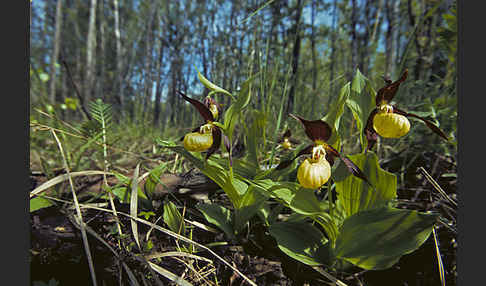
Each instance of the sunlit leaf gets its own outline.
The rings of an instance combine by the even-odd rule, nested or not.
[[[350,94],[350,84],[349,82],[343,86],[340,91],[339,96],[336,101],[331,104],[329,110],[326,114],[322,119],[324,121],[328,123],[333,129],[331,137],[328,141],[329,144],[333,145],[333,147],[339,150],[340,148],[339,143],[340,145],[339,139],[340,141],[339,130],[340,120],[344,111],[344,107],[348,98]]]
[[[33,212],[43,208],[45,208],[53,205],[53,203],[49,200],[45,198],[41,197],[35,197],[30,199],[30,212]]]
[[[212,91],[221,93],[226,94],[230,96],[232,96],[232,94],[224,89],[218,86],[211,82],[198,71],[198,78],[203,85]]]
[[[347,176],[343,181],[336,181],[336,188],[337,196],[344,209],[347,216],[350,216],[358,212],[370,209],[381,207],[385,205],[392,200],[396,198],[397,179],[395,175],[384,170],[379,166],[377,156],[372,152],[368,152],[364,154],[357,154],[348,156],[363,172],[374,188],[361,179],[354,176]]]
[[[375,102],[375,92],[371,86],[371,82],[358,70],[357,70],[352,82],[351,87],[351,91],[349,96],[346,102],[346,104],[351,111],[356,122],[356,125],[360,135],[360,140],[363,151],[366,147],[366,142],[363,131],[367,121],[369,115],[376,105]]]
[[[251,83],[255,77],[255,75],[248,79],[242,84],[235,101],[228,107],[224,114],[224,129],[226,133],[230,140],[232,140],[233,136],[234,129],[237,121],[238,116],[240,116],[243,109],[249,104],[251,96],[251,91],[250,87]]]
[[[186,230],[184,220],[182,216],[178,210],[175,204],[170,201],[169,201],[164,204],[163,209],[164,210],[163,215],[163,219],[164,221],[172,231],[179,234],[184,235]]]

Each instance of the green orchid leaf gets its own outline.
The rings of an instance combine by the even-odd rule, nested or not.
[[[347,176],[344,180],[335,182],[338,201],[344,209],[346,216],[350,216],[361,211],[382,207],[397,197],[396,191],[397,185],[397,179],[395,175],[380,168],[377,156],[372,152],[368,152],[364,154],[347,155],[363,172],[373,187],[372,187],[364,181],[354,176]]]
[[[198,71],[197,70],[198,76],[198,78],[203,85],[209,89],[214,92],[221,93],[231,96],[232,96],[232,94],[224,89],[218,86],[211,82]]]
[[[164,141],[156,139],[157,143],[163,147],[167,148],[181,155],[196,167],[204,174],[212,180],[223,189],[234,206],[238,206],[242,196],[246,190],[247,185],[240,180],[232,177],[226,169],[213,160],[204,160],[195,156],[181,146],[176,145],[169,141]]]
[[[317,198],[313,190],[302,187],[296,191],[290,202],[290,208],[297,213],[310,216],[315,215],[321,214],[321,213],[325,212],[326,207],[324,203],[317,200]]]
[[[178,210],[175,204],[169,201],[164,204],[163,209],[163,218],[164,222],[168,225],[169,229],[176,233],[183,235],[184,235],[186,230],[184,220],[182,216]]]
[[[340,120],[344,111],[344,107],[348,98],[350,94],[350,83],[348,82],[342,87],[340,91],[339,96],[336,101],[331,106],[330,104],[331,108],[327,114],[321,119],[328,123],[332,128],[333,126],[333,131],[331,136],[327,143],[331,144],[335,148],[338,150],[340,149],[340,141],[339,130]]]
[[[165,163],[164,163],[150,171],[150,172],[147,178],[143,187],[143,190],[147,197],[151,199],[153,198],[153,195],[157,186],[157,185],[161,183],[160,178],[160,177],[164,172],[166,169],[167,164]]]
[[[326,238],[322,232],[317,228],[311,224],[303,221],[296,221],[290,222],[286,221],[273,224],[269,227],[269,232],[276,240],[279,248],[287,255],[307,265],[316,266],[328,263],[329,259],[329,251]]]
[[[376,94],[373,88],[369,79],[362,75],[358,68],[352,81],[351,86],[351,91],[349,96],[347,100],[346,99],[346,104],[351,111],[356,122],[357,127],[359,131],[362,150],[366,150],[366,142],[363,131],[367,121],[368,117],[372,110],[376,107],[375,100]]]
[[[364,269],[371,270],[387,269],[397,263],[401,256],[412,252],[420,247],[427,239],[432,231],[433,226],[438,216],[437,214],[427,214],[411,210],[399,209],[388,207],[361,212],[347,218],[341,227],[334,252],[336,256]]]
[[[215,225],[219,228],[230,238],[234,238],[234,231],[232,225],[232,216],[231,212],[227,209],[221,206],[214,204],[198,204],[196,207],[203,215],[208,222]]]
[[[246,134],[246,145],[248,151],[246,157],[251,164],[255,166],[256,171],[260,170],[258,159],[258,154],[260,154],[260,149],[264,144],[266,140],[265,135],[265,127],[267,123],[266,117],[265,113],[258,110],[252,110],[252,114],[251,118],[253,119],[249,128],[244,127]]]
[[[234,216],[234,227],[237,232],[241,231],[248,221],[261,209],[262,209],[265,203],[268,198],[259,192],[255,186],[251,185],[243,196],[239,206],[235,211]]]
[[[255,75],[248,79],[242,84],[237,96],[236,100],[228,107],[224,114],[224,129],[228,138],[232,141],[234,129],[239,116],[240,116],[243,109],[249,104],[251,96],[251,83],[255,77]]]
[[[38,196],[36,197],[32,197],[34,198],[30,199],[30,211],[31,213],[40,209],[52,206],[53,204],[51,201],[43,197]]]

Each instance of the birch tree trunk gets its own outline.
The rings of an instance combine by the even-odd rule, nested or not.
[[[287,106],[285,114],[287,116],[294,111],[294,105],[296,85],[298,84],[298,72],[300,52],[301,42],[300,28],[300,24],[302,8],[302,1],[298,0],[296,6],[296,14],[293,29],[294,35],[295,35],[293,48],[292,53],[292,68],[291,83],[291,87],[289,91]]]
[[[95,69],[95,65],[96,31],[96,10],[97,0],[90,0],[90,8],[89,25],[87,38],[86,59],[86,69],[83,90],[85,102],[88,104],[91,99],[92,93],[93,80]]]
[[[395,32],[397,24],[396,18],[398,7],[399,2],[395,0],[385,1],[385,13],[388,25],[385,35],[385,67],[384,76],[388,78],[394,78],[393,69],[394,71],[395,55]]]
[[[113,90],[115,95],[115,98],[118,102],[119,106],[119,110],[123,113],[124,107],[124,90],[122,87],[122,81],[123,77],[122,68],[122,50],[120,28],[119,13],[119,9],[118,0],[113,0],[114,27],[115,40],[115,44],[116,48],[115,47],[116,55],[115,57],[116,61],[116,78],[114,82],[114,86]]]
[[[55,32],[53,46],[53,51],[51,59],[50,68],[50,75],[49,98],[49,102],[54,105],[56,101],[56,65],[58,60],[60,45],[60,41],[62,25],[62,0],[57,0],[56,10],[55,25]]]

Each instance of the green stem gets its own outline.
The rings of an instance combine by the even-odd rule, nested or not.
[[[328,187],[328,191],[327,189],[328,194],[329,210],[330,215],[332,220],[334,221],[334,209],[332,199],[332,194],[331,189],[329,185],[329,183],[327,183]]]

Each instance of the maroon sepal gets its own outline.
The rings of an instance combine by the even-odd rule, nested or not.
[[[390,102],[393,98],[398,90],[399,87],[402,82],[406,79],[408,74],[408,70],[406,69],[402,75],[397,81],[393,82],[392,83],[389,79],[385,81],[386,85],[379,90],[378,90],[375,101],[377,106],[383,101]]]
[[[311,154],[313,149],[314,145],[310,145],[308,146],[302,150],[292,159],[280,162],[278,166],[274,169],[276,170],[280,170],[286,168],[291,165],[294,160],[300,156],[306,154]]]
[[[189,98],[184,94],[182,92],[178,91],[178,92],[183,98],[194,106],[205,120],[208,121],[214,121],[214,118],[210,110],[204,104],[197,100]]]
[[[438,127],[434,124],[428,120],[424,118],[414,114],[406,112],[397,108],[394,105],[393,107],[394,113],[395,113],[409,117],[413,117],[423,121],[432,131],[441,137],[446,140],[450,140],[449,139],[445,133]]]
[[[310,121],[296,115],[291,114],[289,115],[301,122],[304,127],[306,135],[313,141],[317,140],[326,141],[331,137],[332,132],[332,128],[325,122],[321,120],[314,120]]]
[[[343,155],[342,155],[335,149],[330,145],[326,145],[325,147],[327,151],[326,156],[327,159],[327,154],[331,154],[331,156],[338,157],[340,158],[350,172],[355,176],[363,180],[371,186],[372,186],[370,182],[368,180],[365,174],[360,170],[358,166],[353,163],[350,159]]]
[[[221,130],[217,127],[213,127],[212,130],[213,143],[206,153],[206,160],[215,152],[220,148],[221,142],[221,138],[222,134]]]
[[[285,130],[287,131],[281,136],[284,138],[290,138],[291,136],[291,130],[289,129]]]
[[[378,109],[374,108],[368,117],[366,125],[364,129],[365,136],[368,143],[367,146],[366,151],[371,150],[376,143],[377,141],[378,135],[374,129],[373,126],[373,120],[378,111]]]

